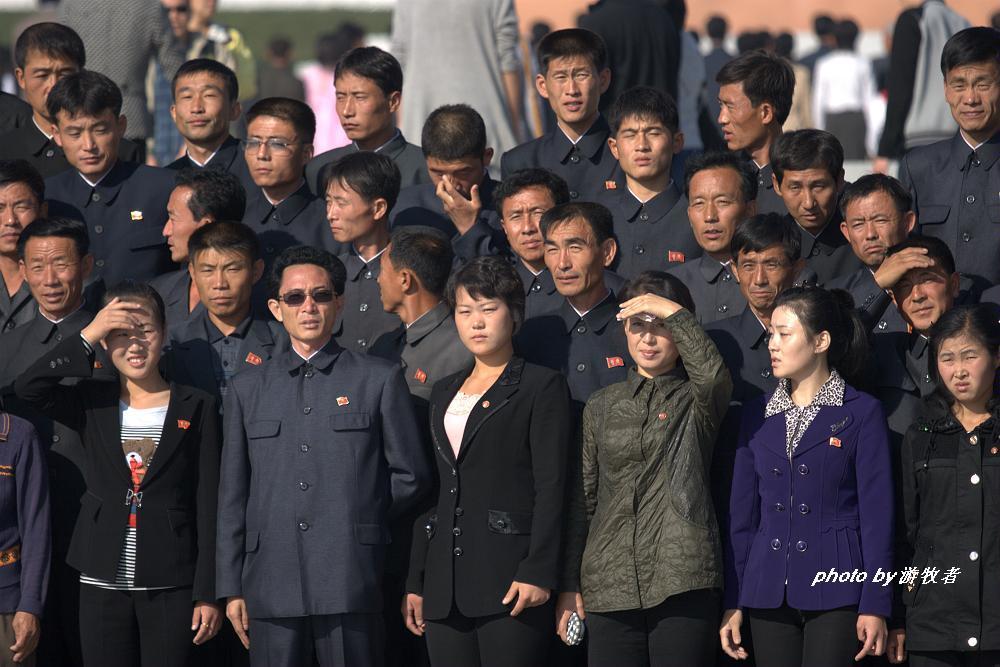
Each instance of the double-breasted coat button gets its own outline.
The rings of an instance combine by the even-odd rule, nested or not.
[[[771,541],[770,545],[773,551],[774,550],[779,550],[781,547],[781,541],[776,538]]]
[[[807,549],[807,542],[801,540],[796,543],[796,547],[797,551],[801,552],[805,552]]]

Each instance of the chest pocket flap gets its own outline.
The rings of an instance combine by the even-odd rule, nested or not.
[[[247,427],[247,434],[249,438],[261,438],[274,437],[278,435],[280,431],[281,420],[259,420],[250,423]]]
[[[331,429],[340,431],[353,430],[367,430],[370,425],[370,415],[366,412],[346,412],[330,415],[330,425]]]
[[[927,205],[918,207],[918,225],[931,224],[939,224],[945,222],[950,211],[950,206],[946,205]]]

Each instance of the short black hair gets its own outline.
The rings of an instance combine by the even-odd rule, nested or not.
[[[943,314],[931,328],[929,334],[930,361],[928,371],[931,380],[937,388],[928,400],[932,401],[936,399],[944,406],[955,404],[955,398],[948,390],[939,373],[937,359],[944,341],[963,335],[985,348],[989,356],[994,357],[1000,352],[1000,331],[995,304],[979,303],[954,306]],[[988,409],[995,413],[1000,398],[995,392],[988,402]]]
[[[85,46],[80,36],[71,28],[63,24],[52,22],[40,22],[27,27],[18,37],[15,43],[14,54],[15,66],[23,70],[26,66],[29,53],[36,52],[49,57],[69,61],[81,69],[85,68],[86,60]]]
[[[718,15],[714,15],[707,20],[706,28],[706,32],[709,37],[714,40],[721,40],[725,38],[728,31],[728,21],[723,17]]]
[[[633,118],[639,118],[652,120],[660,122],[670,133],[676,133],[679,128],[679,117],[676,103],[670,95],[652,87],[644,86],[637,86],[622,92],[609,109],[608,120],[611,131],[611,137],[615,136],[626,119]]]
[[[89,251],[89,237],[85,223],[74,219],[59,217],[39,218],[23,229],[20,234],[17,243],[17,252],[19,259],[24,260],[26,245],[31,238],[68,238],[73,241],[79,258],[86,256]]]
[[[206,58],[196,58],[183,63],[177,71],[172,80],[171,90],[173,99],[176,100],[177,89],[179,80],[184,77],[204,73],[214,75],[223,80],[223,88],[229,102],[236,102],[239,98],[239,85],[237,76],[233,70],[218,61]]]
[[[496,210],[502,217],[503,202],[507,199],[530,187],[541,187],[549,192],[556,206],[570,202],[569,187],[565,180],[550,170],[536,167],[519,170],[511,174],[500,183],[493,191],[493,199]]]
[[[188,168],[178,172],[175,181],[175,187],[186,187],[192,189],[192,194],[188,201],[188,208],[197,221],[209,215],[216,221],[223,220],[242,220],[246,206],[246,196],[245,189],[235,175],[220,169],[210,167],[205,169]]]
[[[878,192],[884,192],[889,196],[898,212],[902,215],[912,210],[912,197],[905,187],[895,178],[884,174],[873,173],[862,176],[852,183],[846,185],[840,196],[839,204],[841,215],[846,218],[847,207],[856,201],[867,197]]]
[[[459,287],[464,288],[473,299],[498,299],[504,302],[510,311],[514,324],[514,332],[519,329],[524,320],[525,296],[523,284],[514,267],[508,262],[496,256],[479,256],[467,262],[454,272],[448,281],[446,289],[446,300],[454,311],[456,304],[456,295]]]
[[[833,18],[825,14],[819,14],[814,17],[813,25],[815,34],[821,37],[833,34],[836,24]]]
[[[707,151],[693,155],[685,162],[685,177],[684,188],[685,196],[689,196],[691,179],[699,172],[711,169],[730,169],[736,172],[739,178],[741,195],[744,203],[756,200],[758,189],[757,171],[751,166],[749,161],[743,159],[735,153],[730,151]]]
[[[363,78],[368,79],[375,83],[386,97],[395,92],[401,92],[403,85],[403,72],[399,62],[392,54],[373,46],[365,46],[352,49],[343,55],[337,62],[334,72],[335,82],[344,74],[350,73]]]
[[[992,27],[970,27],[956,33],[949,38],[943,49],[941,57],[941,70],[943,75],[947,76],[948,72],[961,66],[992,61],[1000,66],[1000,31]]]
[[[203,251],[211,249],[220,252],[234,252],[246,256],[252,263],[261,258],[261,251],[260,242],[255,232],[248,226],[240,222],[229,220],[221,220],[210,224],[204,225],[195,230],[191,235],[188,242],[188,250],[189,262],[193,262],[196,255]]]
[[[730,245],[731,255],[734,261],[738,258],[739,253],[763,252],[767,248],[778,245],[782,247],[789,262],[799,261],[801,254],[801,232],[790,218],[777,213],[765,213],[752,216],[737,226]]]
[[[787,60],[779,56],[768,53],[762,50],[752,50],[738,56],[724,65],[716,76],[716,82],[720,85],[741,84],[744,93],[754,107],[766,102],[774,106],[775,119],[778,125],[783,125],[790,113],[795,85],[795,74]]]
[[[695,303],[688,288],[679,278],[664,272],[652,270],[646,270],[627,283],[622,292],[617,296],[620,303],[645,294],[651,294],[665,298],[677,303],[692,313],[695,313]]]
[[[386,200],[389,212],[395,206],[401,187],[401,176],[400,171],[394,160],[382,154],[368,151],[358,151],[348,154],[324,168],[321,180],[324,194],[331,183],[338,182],[360,195],[364,201],[369,202],[381,198]]]
[[[449,238],[440,230],[430,227],[417,225],[399,227],[393,231],[388,252],[392,265],[397,271],[405,269],[413,272],[424,289],[429,293],[440,296],[444,293],[454,260],[454,252]]]
[[[119,298],[123,301],[139,301],[151,306],[151,314],[153,318],[159,325],[161,331],[166,331],[166,310],[164,302],[160,294],[147,283],[126,279],[107,289],[101,297],[102,308],[115,298]]]
[[[859,27],[852,19],[846,19],[837,22],[834,28],[833,34],[839,49],[853,50],[859,33]]]
[[[835,181],[843,176],[844,152],[839,140],[830,132],[814,129],[804,129],[782,134],[771,146],[769,158],[773,173],[780,186],[786,171],[802,171],[810,169],[825,169]]]
[[[120,116],[123,102],[120,88],[106,75],[90,70],[81,70],[58,81],[51,90],[46,102],[46,111],[51,119],[56,119],[59,112],[65,110],[72,118],[81,115],[96,117],[109,109],[116,118]]]
[[[314,139],[316,127],[315,115],[311,108],[303,102],[289,98],[277,97],[271,97],[260,100],[254,104],[246,114],[246,118],[248,125],[257,118],[263,116],[275,118],[288,122],[292,125],[299,141],[304,144],[311,144]]]
[[[287,248],[281,252],[273,262],[268,277],[268,299],[278,299],[283,273],[288,267],[296,265],[314,265],[326,271],[336,295],[341,296],[344,291],[346,280],[346,269],[343,263],[329,251],[312,246],[299,245]]]
[[[956,266],[953,254],[945,242],[935,237],[913,234],[901,242],[887,249],[886,258],[908,248],[921,248],[926,250],[926,256],[933,261],[949,276],[956,272]]]
[[[23,183],[29,187],[40,205],[45,201],[45,180],[30,162],[22,159],[13,159],[11,160],[0,160],[0,188],[17,183]]]
[[[482,158],[487,146],[487,140],[485,124],[480,114],[467,104],[451,104],[439,107],[430,113],[423,126],[421,139],[423,152],[426,158],[432,158],[444,161],[455,161],[471,157]]]
[[[589,202],[572,202],[553,207],[544,213],[539,224],[543,239],[548,237],[549,230],[561,224],[578,218],[584,220],[591,229],[599,246],[614,237],[613,218],[611,211],[601,204]]]
[[[602,37],[596,33],[582,28],[569,28],[550,32],[541,39],[536,49],[536,54],[539,70],[543,76],[547,73],[550,62],[555,59],[582,56],[588,59],[596,71],[600,72],[608,67],[608,54],[606,45]]]

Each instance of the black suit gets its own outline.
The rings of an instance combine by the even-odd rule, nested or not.
[[[79,572],[65,563],[70,540],[80,509],[80,499],[86,490],[84,475],[85,461],[79,433],[69,425],[44,415],[13,394],[13,383],[30,365],[68,337],[78,336],[80,329],[90,322],[92,314],[85,309],[81,309],[55,324],[40,315],[5,337],[0,353],[0,392],[5,409],[28,420],[33,424],[46,451],[49,477],[53,546],[51,581],[42,629],[46,637],[39,647],[39,665],[55,667],[74,667],[82,664],[79,631]],[[93,377],[118,383],[114,370],[100,348]],[[76,384],[77,378],[67,378],[62,381],[68,385]]]
[[[256,186],[249,172],[240,141],[230,135],[221,145],[207,163],[203,167],[197,164],[186,154],[166,166],[168,170],[177,171],[185,169],[193,169],[198,170],[206,168],[220,169],[237,177],[248,195],[255,190]]]
[[[392,159],[400,170],[402,187],[429,183],[430,179],[422,150],[418,146],[408,143],[402,133],[398,131],[393,138],[376,151]],[[307,183],[312,192],[321,198],[326,197],[322,187],[327,167],[347,155],[359,152],[358,144],[353,143],[327,151],[316,156],[307,164],[305,171]]]
[[[30,118],[27,123],[9,131],[0,136],[0,159],[25,159],[45,178],[58,174],[71,168],[63,150],[58,144],[40,131]],[[127,162],[143,162],[144,150],[132,141],[122,138],[119,143],[118,154],[119,160]]]
[[[979,290],[1000,282],[1000,199],[1000,132],[973,152],[959,132],[951,139],[913,149],[901,159],[899,178],[912,194],[914,208],[918,213],[919,233],[941,239],[949,246],[954,257],[957,270],[977,280]]]
[[[13,95],[4,92],[0,92],[0,132],[5,132],[25,125],[31,122],[31,118],[33,113],[32,108],[25,102]]]
[[[618,248],[613,267],[615,271],[627,279],[633,279],[645,270],[665,271],[670,267],[701,256],[703,251],[696,241],[687,216],[687,199],[673,182],[667,189],[643,204],[625,187],[607,190],[597,200],[611,211]]]
[[[168,409],[156,455],[140,487],[142,495],[136,547],[135,586],[191,587],[194,600],[215,601],[215,533],[221,435],[218,404],[213,397],[194,388],[171,384]],[[83,379],[78,386],[66,387],[59,382],[66,377],[91,378],[94,359],[79,336],[70,336],[33,364],[15,382],[17,396],[81,434],[87,490],[81,499],[81,509],[69,548],[68,561],[77,570],[107,581],[114,581],[130,510],[125,498],[133,483],[121,446],[119,408],[120,384]]]
[[[457,458],[444,428],[444,413],[471,372],[471,368],[438,382],[431,395],[430,420],[440,485],[437,503],[427,516],[415,524],[408,591],[423,595],[424,618],[444,622],[455,609],[462,618],[505,616],[513,606],[500,603],[513,580],[553,590],[557,586],[568,451],[571,435],[568,387],[560,373],[513,358],[495,383],[482,396],[469,415]],[[539,616],[547,631],[542,634],[544,648],[551,634],[551,613]],[[433,661],[436,650],[432,633],[428,642]]]
[[[95,261],[93,275],[102,278],[109,287],[126,278],[141,281],[147,281],[173,267],[162,231],[167,219],[166,207],[174,182],[174,172],[120,160],[95,187],[91,187],[74,168],[47,179],[45,183],[50,216],[64,216],[86,222],[90,242],[90,249]]]
[[[520,145],[508,151],[501,157],[501,177],[505,179],[517,171],[528,168],[545,168],[563,178],[569,187],[571,200],[595,201],[609,181],[615,181],[619,187],[624,187],[624,175],[606,143],[611,131],[604,116],[600,116],[575,144],[571,142],[563,131],[557,127],[538,138]]]

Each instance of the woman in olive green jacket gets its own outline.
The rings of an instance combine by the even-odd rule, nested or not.
[[[708,473],[719,424],[728,406],[733,383],[720,355],[695,319],[689,291],[677,278],[661,272],[644,272],[625,288],[619,318],[624,324],[633,366],[627,380],[596,392],[587,403],[583,419],[582,460],[571,505],[564,575],[557,610],[557,629],[565,641],[568,619],[575,610],[586,622],[590,636],[588,654],[591,667],[676,664],[691,667],[713,663],[722,575],[719,535],[711,498]]]

